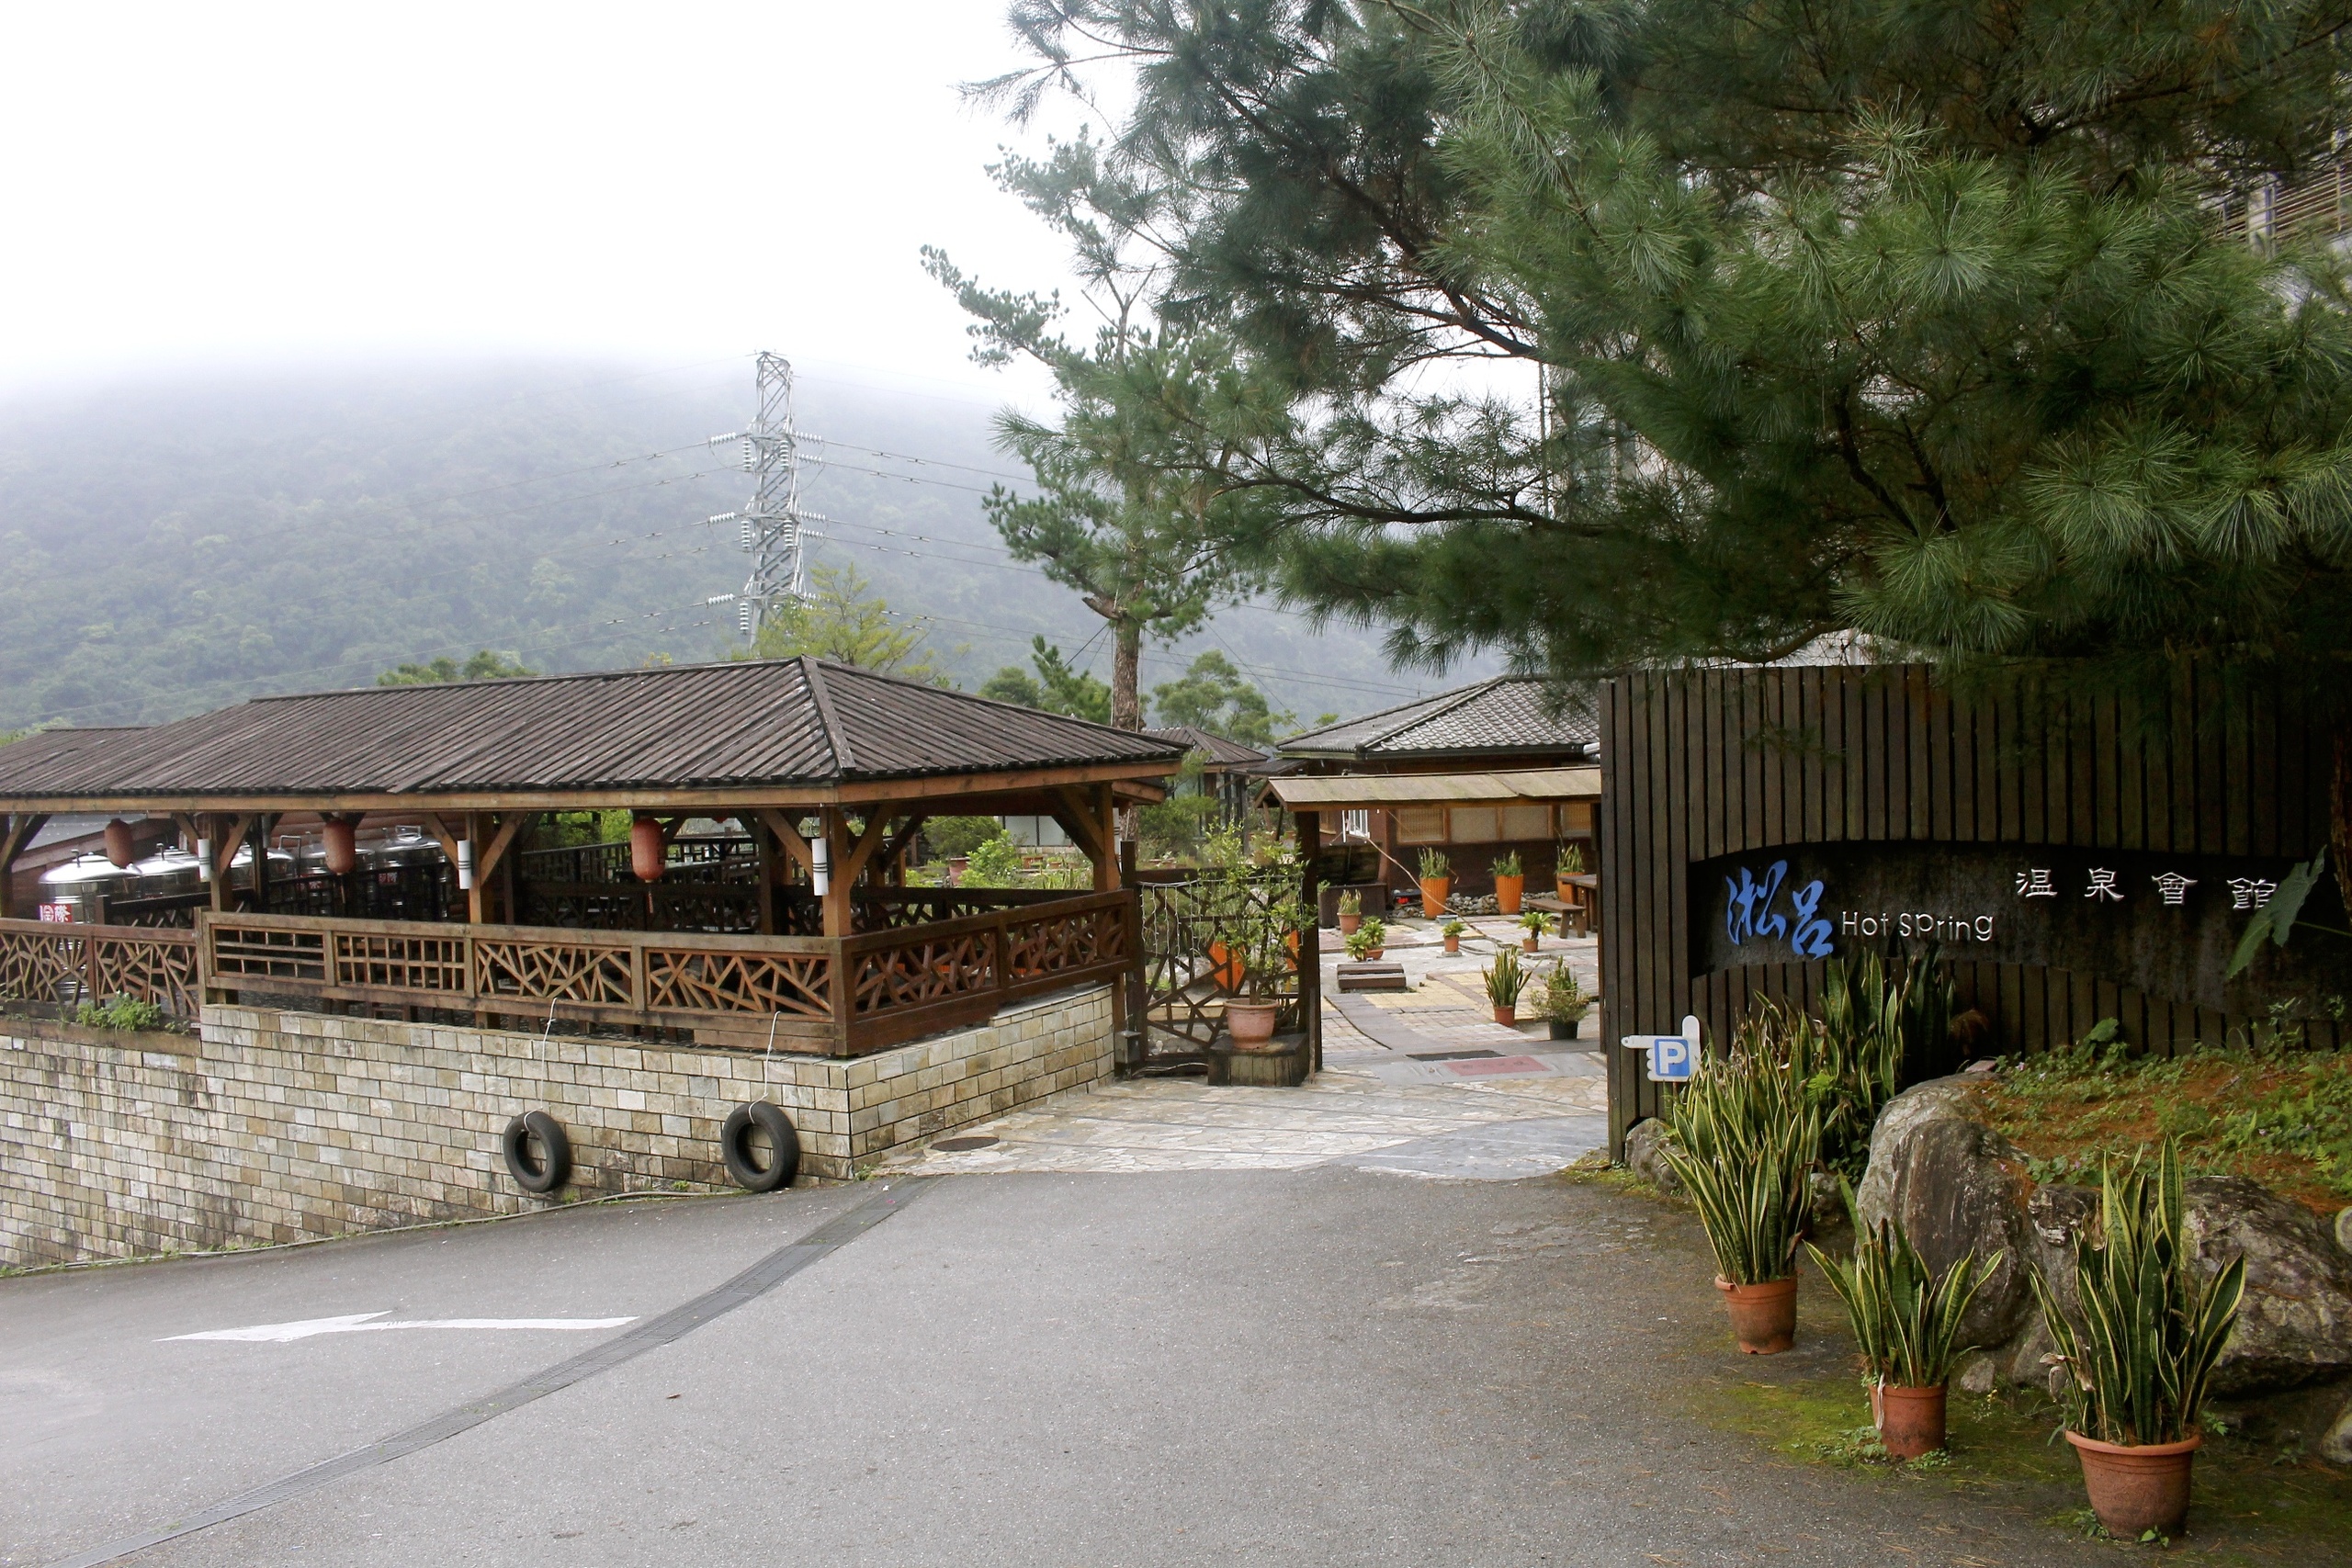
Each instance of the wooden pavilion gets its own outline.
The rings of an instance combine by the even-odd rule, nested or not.
[[[47,733],[0,750],[0,879],[49,817],[66,812],[168,819],[201,864],[205,905],[187,931],[40,925],[0,906],[0,996],[31,1001],[142,994],[189,1012],[203,997],[269,995],[321,1006],[687,1031],[699,1040],[854,1055],[986,1018],[1012,998],[1125,974],[1136,955],[1136,908],[1121,888],[1114,818],[1121,805],[1158,798],[1182,748],[1148,737],[807,658],[271,697],[146,729]],[[907,888],[902,865],[924,818],[937,813],[1049,815],[1092,863],[1092,889],[1010,891]],[[420,825],[441,852],[442,920],[364,919],[382,874],[353,864],[353,835],[386,819]],[[550,813],[630,812],[632,845],[529,849]],[[274,835],[297,823],[317,824],[329,846],[325,874],[277,877],[266,849]],[[682,863],[679,832],[691,820],[735,826]]]

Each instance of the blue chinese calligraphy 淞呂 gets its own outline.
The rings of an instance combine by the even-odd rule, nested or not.
[[[1726,877],[1725,930],[1733,945],[1745,945],[1749,940],[1788,940],[1798,956],[1825,957],[1831,953],[1833,927],[1818,913],[1826,885],[1818,878],[1789,891],[1789,901],[1794,915],[1793,930],[1790,916],[1772,912],[1772,906],[1787,878],[1788,861],[1772,862],[1759,879],[1745,866],[1738,869],[1736,877]]]

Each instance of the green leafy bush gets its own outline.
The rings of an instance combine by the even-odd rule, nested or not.
[[[1004,834],[1005,829],[999,818],[982,816],[932,817],[922,825],[922,835],[931,855],[941,860],[969,855],[979,845]]]
[[[166,1028],[171,1016],[161,1007],[152,1002],[125,996],[117,996],[101,1004],[85,1001],[77,1010],[74,1021],[81,1025],[123,1032],[154,1031]]]
[[[1385,948],[1387,927],[1383,919],[1373,918],[1364,920],[1358,930],[1345,937],[1345,949],[1351,959],[1362,961],[1373,953]]]
[[[1022,850],[1000,826],[995,836],[978,842],[970,850],[968,865],[962,881],[964,885],[978,887],[1009,887],[1021,884]]]
[[[1552,964],[1540,985],[1539,1011],[1546,1021],[1563,1023],[1577,1023],[1589,1013],[1593,1004],[1590,994],[1586,992],[1565,958]]]
[[[1493,964],[1482,971],[1485,987],[1492,1006],[1498,1010],[1515,1008],[1531,977],[1517,950],[1506,947],[1498,951]]]

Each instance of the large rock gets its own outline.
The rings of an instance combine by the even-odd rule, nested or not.
[[[1990,1352],[1990,1367],[2005,1381],[2040,1385],[2051,1375],[2041,1360],[2052,1349],[2027,1275],[2039,1266],[2063,1309],[2075,1315],[2074,1237],[2097,1221],[2100,1196],[2095,1188],[2030,1185],[2020,1153],[1981,1120],[1973,1080],[1956,1077],[1930,1081],[1895,1097],[1873,1129],[1869,1168],[1857,1194],[1860,1217],[1868,1225],[1891,1216],[1901,1223],[1931,1268],[1946,1269],[1966,1252],[2007,1255],[1962,1325],[1962,1341]],[[2215,1371],[2215,1393],[2237,1398],[2352,1378],[2352,1255],[2335,1236],[2336,1225],[2246,1179],[2197,1179],[2187,1185],[2188,1237],[2203,1267],[2217,1269],[2233,1254],[2246,1258],[2246,1289],[2237,1327]],[[2341,1443],[2352,1453],[2352,1432]]]
[[[1976,1298],[1962,1325],[1961,1343],[1992,1348],[2007,1343],[2031,1315],[2032,1299],[2025,1274],[2034,1241],[2025,1208],[2029,1189],[2022,1156],[1982,1121],[1974,1098],[1975,1082],[1962,1077],[1926,1082],[1898,1095],[1884,1107],[1873,1129],[1866,1174],[1857,1192],[1858,1218],[1867,1226],[1891,1217],[1899,1222],[1929,1267],[1941,1271],[1972,1251],[1981,1259],[2000,1252],[2001,1263]]]
[[[1665,1161],[1660,1151],[1668,1139],[1666,1122],[1657,1118],[1645,1118],[1628,1130],[1624,1142],[1625,1163],[1628,1168],[1670,1197],[1683,1194],[1683,1184]]]
[[[2290,1388],[2352,1372],[2352,1258],[2337,1245],[2329,1224],[2307,1209],[2243,1178],[2198,1179],[2187,1183],[2187,1230],[2195,1252],[2208,1269],[2219,1269],[2234,1254],[2245,1258],[2246,1287],[2234,1333],[2214,1371],[2214,1388],[2222,1395]]]

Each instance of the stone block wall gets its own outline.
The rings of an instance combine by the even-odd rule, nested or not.
[[[120,1034],[44,1021],[0,1019],[0,1268],[302,1239],[428,1221],[512,1213],[549,1201],[522,1194],[504,1169],[498,1141],[512,1115],[544,1108],[567,1128],[575,1174],[559,1199],[728,1186],[717,1139],[734,1105],[761,1099],[783,1107],[801,1135],[803,1178],[847,1179],[866,1158],[1109,1075],[1113,1030],[1111,988],[1100,985],[1023,1003],[979,1025],[854,1059],[419,1024],[222,1005],[205,1009],[200,1037]]]

